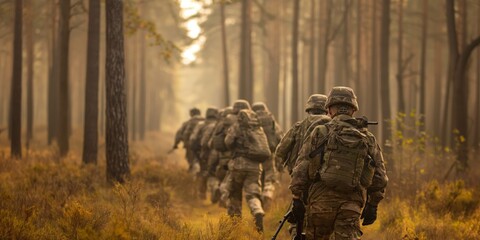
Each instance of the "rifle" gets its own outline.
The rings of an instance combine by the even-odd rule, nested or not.
[[[299,219],[296,218],[296,225],[297,223],[296,230],[296,234],[293,240],[305,240],[305,234],[303,234],[303,227],[304,219],[304,215],[302,216],[298,216]],[[293,217],[293,213],[291,208],[289,208],[289,209],[280,222],[279,220],[279,225],[274,235],[271,240],[276,240],[277,237],[279,233],[286,221],[292,217]]]
[[[367,120],[369,119],[365,116],[363,116],[359,118],[355,118],[356,122],[357,120],[357,125],[358,127],[367,128],[369,124],[370,125],[378,125],[378,122],[376,121],[372,122]]]
[[[285,223],[291,216],[292,214],[293,216],[293,213],[290,207],[289,210],[287,212],[284,216],[282,220],[280,221],[279,222],[280,225],[278,227],[274,235],[271,240],[276,240],[277,236]]]

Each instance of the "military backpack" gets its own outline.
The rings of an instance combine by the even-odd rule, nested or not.
[[[369,155],[369,145],[368,136],[365,128],[359,128],[343,121],[333,121],[325,125],[319,127],[321,131],[327,133],[320,144],[323,151],[317,171],[321,180],[329,187],[341,192],[350,192],[360,186],[365,187],[371,186],[374,172],[374,162]]]
[[[274,118],[272,114],[268,112],[264,111],[259,111],[255,113],[257,113],[258,119],[266,135],[271,152],[272,151],[274,151],[280,140],[277,136],[276,130],[276,126]]]
[[[235,155],[242,156],[254,161],[263,162],[269,158],[270,158],[271,154],[267,138],[261,125],[256,113],[248,109],[244,109],[239,112],[237,121],[240,133],[240,136],[238,136],[238,142],[235,148]]]

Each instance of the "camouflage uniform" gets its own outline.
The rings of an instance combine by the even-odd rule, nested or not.
[[[252,215],[255,216],[256,226],[259,231],[263,231],[263,218],[264,212],[260,198],[261,198],[261,182],[262,164],[257,161],[251,160],[242,156],[235,156],[235,146],[239,138],[242,134],[237,122],[228,129],[225,139],[225,143],[229,149],[231,149],[234,154],[233,160],[230,166],[230,176],[227,187],[229,192],[228,214],[231,216],[241,216],[242,202],[242,189],[245,193],[245,196]],[[235,103],[234,105],[234,114],[238,114],[238,111],[235,111]],[[249,105],[247,109],[251,109]]]
[[[287,132],[283,137],[277,147],[275,152],[275,156],[277,163],[277,168],[282,170],[286,165],[290,174],[291,174],[300,150],[304,141],[306,137],[306,133],[309,128],[314,122],[318,122],[325,123],[331,120],[326,114],[325,103],[327,99],[327,96],[319,94],[314,94],[309,97],[305,109],[305,111],[310,114],[303,120],[298,122],[290,129]]]
[[[208,146],[207,140],[210,136],[217,121],[218,110],[215,108],[208,108],[206,114],[206,120],[196,126],[190,138],[191,147],[194,152],[200,167],[200,172],[198,173],[199,193],[199,197],[202,199],[206,199],[207,183],[209,175],[208,168],[208,162],[210,157],[214,157],[216,156],[215,152],[212,152]]]
[[[264,130],[269,142],[271,152],[274,153],[276,148],[278,144],[282,138],[283,132],[272,114],[268,109],[264,102],[257,102],[252,105],[252,109],[256,112]],[[276,165],[275,161],[274,154],[272,154],[271,158],[266,161],[262,164],[263,168],[262,181],[262,202],[265,209],[268,209],[270,204],[273,199],[275,188],[275,183],[278,183]]]
[[[362,234],[360,227],[360,217],[364,208],[366,203],[371,206],[375,206],[375,216],[376,214],[376,207],[380,201],[384,198],[384,191],[388,180],[385,169],[383,155],[373,135],[365,128],[359,130],[367,135],[368,143],[368,153],[372,158],[375,164],[375,170],[372,184],[366,187],[359,185],[352,191],[347,193],[335,190],[327,186],[323,180],[318,178],[317,170],[315,164],[320,162],[320,155],[310,158],[310,153],[319,147],[319,139],[324,139],[328,133],[328,126],[338,124],[350,124],[354,118],[348,115],[339,114],[335,116],[331,122],[326,126],[317,126],[306,140],[302,148],[296,165],[293,171],[290,189],[294,196],[300,196],[308,191],[308,195],[306,211],[307,224],[306,229],[306,235],[307,239],[330,239],[330,235],[334,234],[335,239],[359,239]],[[358,110],[358,106],[353,90],[343,87],[335,87],[330,93],[327,103],[327,108],[336,104],[343,103],[347,103]]]
[[[190,150],[189,142],[191,134],[192,134],[195,127],[198,123],[204,120],[200,115],[201,114],[199,109],[195,108],[194,108],[190,110],[190,114],[191,118],[188,121],[184,122],[180,128],[176,133],[175,138],[175,142],[173,148],[173,149],[177,149],[180,142],[183,142],[185,150],[186,150],[186,158],[188,162],[189,166],[189,171],[192,171],[193,169],[194,164],[195,160],[194,152]]]
[[[225,148],[215,149],[218,153],[218,158],[212,160],[209,164],[209,168],[214,174],[217,178],[220,183],[219,185],[220,199],[220,206],[227,207],[228,195],[228,188],[227,188],[229,177],[229,162],[231,162],[232,156],[231,151]],[[226,107],[221,113],[219,120],[215,126],[211,137],[209,141],[209,147],[214,148],[213,138],[218,135],[218,136],[222,136],[226,135],[228,128],[236,121],[236,117],[233,113],[233,107]]]

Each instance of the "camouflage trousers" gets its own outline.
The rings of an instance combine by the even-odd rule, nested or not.
[[[337,192],[319,184],[315,184],[310,188],[306,216],[307,225],[306,226],[306,239],[325,240],[329,240],[331,235],[333,234],[335,240],[346,240],[359,239],[362,235],[360,228],[360,217],[364,203],[364,199],[365,193],[359,192],[353,192],[349,194]]]
[[[263,163],[262,182],[262,200],[264,205],[263,205],[266,210],[269,208],[274,197],[275,188],[275,184],[277,181],[277,173],[274,162],[273,157]]]
[[[252,215],[260,214],[264,214],[264,212],[260,198],[261,196],[261,169],[256,170],[239,170],[235,169],[230,172],[230,178],[228,184],[229,195],[228,212],[229,216],[241,216],[242,208],[242,193],[244,190],[247,204],[250,209]]]

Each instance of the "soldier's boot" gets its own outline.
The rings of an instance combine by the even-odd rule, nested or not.
[[[263,233],[264,228],[263,225],[263,215],[262,213],[258,213],[256,214],[255,215],[255,224],[258,232]]]

